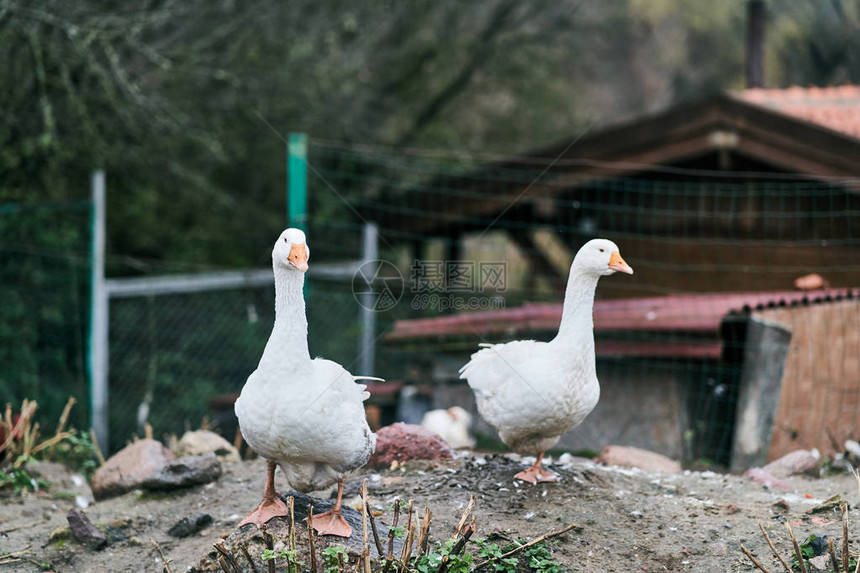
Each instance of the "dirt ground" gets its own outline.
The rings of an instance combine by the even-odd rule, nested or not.
[[[780,571],[757,526],[761,521],[784,556],[789,554],[790,542],[783,522],[790,521],[800,541],[813,532],[842,538],[840,517],[832,512],[814,516],[805,513],[833,494],[841,493],[853,507],[860,499],[857,481],[848,473],[818,479],[803,477],[787,478],[794,491],[769,490],[742,477],[708,472],[660,474],[615,467],[603,467],[581,459],[549,465],[561,478],[559,483],[533,486],[513,481],[512,476],[529,461],[513,455],[463,453],[455,462],[434,466],[418,463],[369,475],[370,499],[382,523],[390,519],[389,507],[394,498],[412,499],[417,510],[432,509],[432,538],[448,538],[473,492],[476,496],[477,538],[493,533],[530,540],[575,522],[579,527],[553,540],[553,557],[568,571],[689,571],[720,572],[757,570],[740,551],[741,544],[752,550],[771,571]],[[19,552],[24,559],[0,565],[0,573],[51,570],[59,572],[162,572],[162,563],[149,538],[156,540],[171,562],[172,571],[220,571],[212,557],[214,543],[238,536],[237,522],[259,502],[265,474],[264,463],[258,460],[225,465],[223,476],[215,483],[155,497],[134,492],[89,506],[85,514],[107,534],[109,544],[97,551],[73,540],[51,540],[51,533],[67,524],[66,515],[73,502],[44,493],[0,499],[0,553]],[[212,524],[188,538],[174,538],[166,532],[183,517],[202,513],[212,515]],[[856,553],[860,521],[852,510],[848,519]],[[352,478],[348,489],[355,493],[362,477]],[[782,499],[788,506],[787,511],[773,505]],[[347,502],[359,505],[354,494]]]

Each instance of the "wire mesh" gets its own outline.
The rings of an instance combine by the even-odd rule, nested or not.
[[[570,263],[579,246],[596,235],[613,239],[637,274],[600,279],[594,315],[602,400],[587,421],[560,443],[566,450],[597,450],[610,443],[637,445],[700,464],[730,465],[737,447],[752,366],[767,349],[752,352],[747,331],[751,320],[777,322],[792,333],[779,394],[769,395],[759,409],[769,425],[762,435],[780,448],[815,447],[827,451],[860,434],[860,328],[856,286],[860,284],[860,204],[856,181],[815,180],[783,173],[742,174],[650,169],[613,175],[613,166],[601,165],[602,176],[580,177],[581,163],[536,159],[499,160],[353,147],[311,141],[308,158],[310,264],[360,260],[363,225],[370,220],[380,224],[380,259],[386,261],[383,305],[376,308],[376,372],[358,372],[361,300],[352,281],[309,278],[306,290],[310,353],[337,361],[356,374],[378,375],[424,392],[424,407],[475,406],[471,394],[456,374],[480,342],[552,338]],[[264,287],[112,300],[110,307],[110,422],[112,451],[150,424],[158,437],[200,425],[208,417],[229,440],[235,426],[231,401],[256,366],[273,324],[273,288]],[[89,302],[89,204],[26,208],[11,206],[0,210],[1,304],[0,309],[0,391],[7,402],[35,397],[49,411],[59,411],[70,393],[79,398],[75,424],[86,426],[86,319]],[[473,312],[487,319],[476,327],[435,322]],[[797,290],[795,279],[818,274],[813,290]],[[417,320],[411,335],[401,336],[406,321]],[[406,417],[404,403],[387,415]],[[503,313],[512,309],[522,313],[513,319]]]
[[[0,204],[0,366],[0,403],[18,407],[25,398],[38,401],[43,432],[50,431],[57,422],[68,398],[75,395],[79,403],[71,412],[70,423],[80,429],[88,429],[87,327],[90,302],[90,202],[42,204]]]

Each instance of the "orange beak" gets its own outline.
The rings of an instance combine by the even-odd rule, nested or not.
[[[308,269],[307,252],[304,244],[293,244],[288,257],[288,263],[300,271],[305,273]]]
[[[633,275],[633,270],[622,258],[619,252],[615,251],[616,252],[611,253],[610,260],[608,266],[612,270],[629,274]]]

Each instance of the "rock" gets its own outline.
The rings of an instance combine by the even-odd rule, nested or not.
[[[175,524],[168,530],[168,534],[174,537],[184,538],[200,531],[212,523],[213,519],[211,515],[206,513],[202,513],[185,517]]]
[[[565,452],[558,457],[557,463],[564,465],[581,465],[593,463],[593,460],[585,457],[575,456],[569,453]]]
[[[707,548],[709,553],[714,556],[719,557],[723,557],[727,556],[728,551],[727,544],[720,542],[716,542],[708,545]]]
[[[830,563],[830,559],[829,555],[819,555],[819,556],[810,558],[808,562],[814,571],[831,571]]]
[[[349,551],[357,554],[364,550],[362,513],[347,505],[342,505],[342,515],[352,529],[352,534],[350,538],[326,537],[333,544],[341,545]],[[291,496],[294,501],[294,519],[297,524],[305,525],[308,513],[308,505],[312,506],[314,515],[318,515],[333,508],[334,502],[330,500],[321,500],[292,490],[287,493],[278,495],[286,504]],[[275,539],[287,539],[286,519],[276,518],[267,524]],[[383,541],[383,552],[387,547],[389,528],[380,520],[376,520],[376,525],[379,539]],[[404,537],[397,537],[393,536],[393,550],[395,555],[400,555],[403,550]],[[380,556],[373,542],[369,545],[371,558],[375,559]],[[253,532],[258,535],[256,526],[246,524],[239,531]],[[279,535],[277,530],[279,526],[284,527],[283,533]]]
[[[52,495],[61,494],[67,494],[74,497],[75,503],[79,508],[86,508],[95,501],[93,492],[84,476],[75,472],[63,464],[54,462],[42,461],[31,461],[26,464],[25,469],[30,476],[42,478],[50,484]]]
[[[851,456],[856,459],[860,459],[860,443],[850,439],[845,441],[844,446],[847,453]]]
[[[222,463],[240,461],[240,455],[237,449],[225,439],[221,436],[213,432],[207,430],[187,431],[178,442],[172,451],[176,458],[180,458],[184,456],[204,454],[210,452],[214,453]]]
[[[837,494],[810,509],[806,513],[811,515],[841,511],[841,506],[848,503],[841,494]]]
[[[792,476],[806,474],[816,478],[820,475],[821,464],[820,455],[817,450],[796,450],[764,466],[763,469],[776,478],[781,479]]]
[[[790,490],[794,489],[791,485],[777,478],[762,468],[752,468],[744,472],[743,476],[748,478],[755,482],[769,488],[774,488],[786,490]]]
[[[141,486],[145,489],[153,491],[168,491],[212,482],[221,476],[222,470],[221,464],[214,453],[210,452],[202,455],[187,456],[167,463],[159,470],[153,473],[142,482]]]
[[[86,515],[80,509],[72,509],[67,513],[67,518],[72,535],[80,542],[91,546],[95,549],[99,549],[106,545],[107,540],[104,534],[97,528],[92,523]]]
[[[174,458],[168,449],[158,441],[150,439],[141,439],[127,446],[108,459],[105,464],[96,471],[91,482],[93,492],[96,499],[102,499],[115,495],[121,494],[141,486],[144,480]]]
[[[374,467],[389,467],[394,461],[401,463],[412,460],[431,460],[452,459],[455,451],[438,435],[420,426],[398,422],[382,428],[377,431],[377,439],[376,450],[369,460],[368,465]]]
[[[770,506],[776,512],[780,514],[784,514],[788,512],[790,508],[789,504],[783,499],[781,499]]]
[[[680,463],[660,454],[638,448],[625,446],[609,445],[604,448],[595,460],[596,463],[628,467],[634,467],[649,471],[655,471],[667,473],[681,473]]]

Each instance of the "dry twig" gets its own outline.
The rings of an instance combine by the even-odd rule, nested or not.
[[[384,554],[383,549],[381,544],[375,519],[369,506],[369,501],[363,497],[363,491],[360,492],[362,500],[362,505],[368,508],[366,512],[369,520],[374,541],[379,558],[382,558]]]
[[[426,555],[429,544],[429,533],[430,531],[432,514],[429,507],[425,507],[421,533],[418,546],[419,555]]]
[[[172,573],[171,568],[170,570],[169,563],[170,559],[166,557],[162,550],[160,546],[154,539],[150,537],[150,541],[157,551],[161,559],[163,566],[163,573]]]
[[[370,550],[369,541],[368,520],[369,508],[367,504],[363,504],[362,520],[363,534],[363,544],[362,551],[365,573],[371,573],[370,564]],[[367,500],[367,486],[368,480],[365,478],[362,485],[362,497]]]
[[[90,438],[98,461],[100,466],[105,465],[105,459],[103,454],[99,446],[98,442],[97,437],[93,428],[90,428],[89,433]]]
[[[272,536],[268,530],[267,524],[263,523],[260,528],[264,539],[265,546],[268,550],[273,551],[274,547],[274,541]],[[276,570],[274,560],[268,560],[267,563],[268,573],[276,573]]]
[[[253,573],[260,573],[250,554],[248,548],[247,543],[241,542],[239,546],[245,558],[248,562],[250,566]]]
[[[845,573],[849,573],[849,559],[848,536],[847,509],[847,504],[841,505],[842,515],[843,541],[843,570]]]
[[[230,567],[233,571],[233,573],[242,573],[241,569],[231,551],[228,550],[224,544],[222,540],[213,545]],[[225,569],[226,573],[230,573],[230,572]]]
[[[782,565],[788,573],[792,573],[792,570],[786,562],[778,552],[774,546],[769,536],[763,527],[760,521],[758,523],[759,527],[763,534],[767,543],[774,555],[777,559]]]
[[[832,537],[828,537],[828,551],[834,572],[838,573],[840,568],[838,559],[836,555],[834,543]]]
[[[308,510],[307,523],[308,539],[310,555],[310,563],[311,571],[316,572],[317,570],[317,566],[316,553],[314,539],[313,516],[313,507],[310,503],[307,509]]]
[[[796,538],[791,528],[790,523],[786,522],[786,527],[788,531],[795,551],[796,557],[798,561],[801,573],[808,573],[806,566],[805,561]]]
[[[452,539],[456,537],[460,534],[475,503],[475,498],[474,494],[470,494],[470,499],[468,504],[464,511],[459,523],[458,523],[452,536]]]
[[[770,573],[759,561],[758,562],[749,550],[745,546],[741,545],[741,548],[745,555],[750,559],[752,563],[765,573]]]

